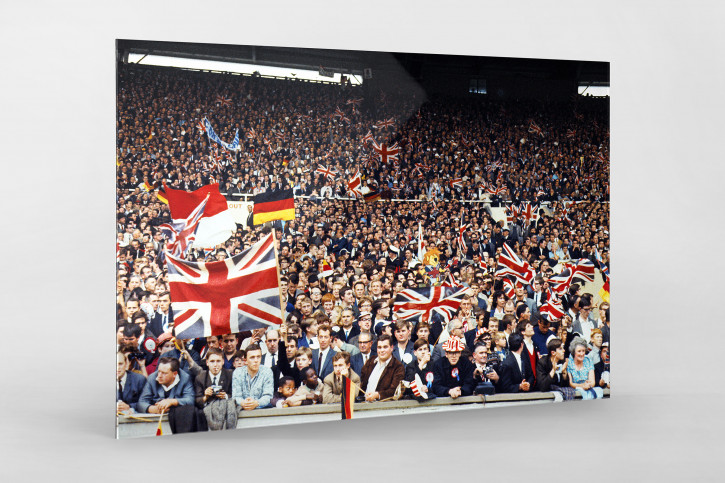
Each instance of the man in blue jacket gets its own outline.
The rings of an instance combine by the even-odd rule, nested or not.
[[[150,374],[137,404],[137,412],[156,414],[168,411],[172,408],[179,406],[194,405],[194,390],[191,378],[187,373],[179,369],[179,360],[168,357],[162,357],[159,361],[157,372]]]

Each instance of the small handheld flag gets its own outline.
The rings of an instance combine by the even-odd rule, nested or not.
[[[355,396],[357,391],[353,382],[347,376],[342,376],[342,380],[341,407],[341,415],[343,420],[349,419],[353,418]]]

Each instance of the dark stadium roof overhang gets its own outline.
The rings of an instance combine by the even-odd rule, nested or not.
[[[398,53],[317,49],[308,48],[186,43],[174,42],[127,40],[117,40],[118,60],[126,59],[128,53],[153,54],[167,56],[254,64],[316,70],[321,66],[338,72],[362,75],[365,68],[370,68],[374,71],[396,71],[403,67],[415,80],[424,75],[462,75],[483,77],[502,76],[535,79],[563,80],[600,85],[609,85],[609,63],[593,61],[532,59],[429,54],[423,53]]]

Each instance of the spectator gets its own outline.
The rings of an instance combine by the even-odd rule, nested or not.
[[[324,387],[322,393],[322,403],[339,403],[341,400],[343,381],[342,376],[348,377],[356,387],[360,388],[360,378],[351,368],[350,355],[346,352],[338,352],[333,357],[333,373],[328,375],[324,380]]]
[[[234,369],[232,380],[232,396],[238,405],[243,410],[251,410],[268,407],[271,403],[271,399],[273,395],[273,378],[272,371],[268,368],[261,365],[262,352],[260,347],[256,344],[252,344],[246,348],[247,361],[247,365],[240,368]]]
[[[384,334],[377,338],[377,356],[368,360],[361,370],[361,386],[365,393],[365,400],[370,402],[389,399],[393,397],[404,376],[404,368],[403,364],[392,356],[392,336]]]

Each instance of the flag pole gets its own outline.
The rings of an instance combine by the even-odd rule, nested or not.
[[[276,231],[272,222],[271,230],[273,242],[273,251],[275,256],[275,260],[277,276],[278,288],[280,305],[281,317],[282,323],[285,323],[285,316],[284,318],[285,309],[283,306],[283,296],[280,285],[281,275],[278,254],[276,246]],[[285,342],[286,345],[286,339]]]

